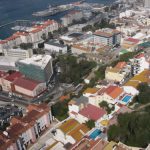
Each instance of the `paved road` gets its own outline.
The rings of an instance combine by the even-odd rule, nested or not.
[[[38,150],[42,149],[45,145],[45,142],[54,136],[52,134],[51,132],[53,128],[54,126],[55,128],[55,125],[59,122],[53,122],[51,125],[50,129],[45,132],[36,142],[36,143],[32,145],[29,149],[30,150]]]

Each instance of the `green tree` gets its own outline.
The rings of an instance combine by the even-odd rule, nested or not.
[[[101,101],[103,102],[99,103],[99,106],[103,108],[107,111],[107,114],[110,114],[115,108],[115,106],[113,105],[109,106],[109,104],[105,101]]]
[[[52,107],[52,112],[53,116],[57,118],[57,119],[61,121],[67,118],[68,116],[68,104],[69,100],[66,100],[62,102],[57,102],[56,104],[52,105],[51,109]]]
[[[95,121],[93,120],[89,120],[85,123],[88,128],[91,129],[95,127]]]

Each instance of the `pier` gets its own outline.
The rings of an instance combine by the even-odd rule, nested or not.
[[[15,21],[10,22],[0,25],[0,28],[2,28],[9,25],[13,24],[16,25],[20,25],[20,24],[25,26],[29,25],[27,26],[30,26],[34,24],[36,23],[30,20],[17,20]]]

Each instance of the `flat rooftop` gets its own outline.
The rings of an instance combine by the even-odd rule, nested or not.
[[[38,66],[42,68],[45,68],[49,61],[52,60],[52,57],[48,55],[34,55],[30,58],[24,59],[25,60],[20,60],[19,62],[30,65],[30,64],[33,65]]]

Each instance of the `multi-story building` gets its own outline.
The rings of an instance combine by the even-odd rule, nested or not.
[[[126,64],[126,62],[119,62],[116,66],[112,68],[113,67],[107,67],[105,71],[105,78],[106,80],[111,81],[123,83],[125,80],[130,74],[131,70],[131,66]]]
[[[12,139],[8,139],[7,134],[7,132],[5,136],[5,131],[3,135],[3,133],[0,133],[0,141],[1,145],[0,143],[0,149],[3,150],[17,150],[17,145]]]
[[[1,140],[3,144],[0,145],[0,149],[13,150],[26,150],[31,144],[35,143],[37,139],[41,134],[41,133],[49,127],[53,120],[51,112],[51,110],[47,105],[43,104],[38,105],[32,104],[34,105],[29,105],[27,108],[27,115],[26,115],[23,117],[16,117],[12,118],[11,123],[10,121],[10,126],[4,133],[0,135],[0,142]]]
[[[67,53],[67,46],[63,44],[60,44],[59,41],[56,41],[52,40],[47,42],[44,44],[45,51],[46,50],[52,53],[52,52],[61,53]]]
[[[19,31],[13,34],[13,35],[21,37],[20,38],[22,43],[32,43],[30,34],[28,33],[30,32],[21,32]]]
[[[23,77],[16,79],[12,84],[12,92],[21,94],[32,98],[36,97],[42,93],[46,90],[46,83],[41,83],[37,81],[33,80]]]
[[[129,61],[131,61],[132,69],[132,74],[135,75],[140,73],[146,69],[149,69],[150,65],[148,61],[147,61],[145,56],[144,53],[140,53],[142,54],[139,54],[132,59]]]
[[[22,75],[20,72],[14,72],[10,74],[4,74],[6,75],[1,78],[1,83],[2,89],[3,91],[12,92],[12,83],[19,78],[23,76]]]
[[[144,3],[145,8],[150,8],[150,0],[145,0]]]
[[[98,30],[94,33],[94,43],[101,43],[105,45],[112,46],[119,44],[120,44],[121,40],[121,32],[115,29],[105,28],[104,29]]]
[[[53,73],[52,61],[52,57],[48,55],[39,55],[37,56],[35,55],[30,58],[29,58],[23,60],[19,60],[17,63],[18,68],[20,72],[26,76],[27,78],[39,81],[40,82],[48,82],[50,79]]]
[[[53,31],[58,30],[59,26],[59,25],[56,21],[52,20],[48,20],[44,22],[39,25],[36,25],[30,28],[24,32],[17,32],[15,33],[11,36],[3,40],[0,40],[0,53],[2,53],[4,49],[12,48],[16,46],[18,46],[22,43],[33,43],[34,48],[35,47],[38,47],[38,43],[44,42],[42,38],[43,34],[45,34],[47,38],[48,37],[48,33]]]
[[[7,41],[5,40],[0,40],[0,53],[3,53],[3,51],[6,47],[7,49],[8,44],[7,46]]]
[[[5,49],[4,51],[4,55],[10,57],[19,58],[20,59],[24,59],[32,57],[33,53],[33,50],[31,49],[23,50],[25,49],[18,48],[16,49]]]

